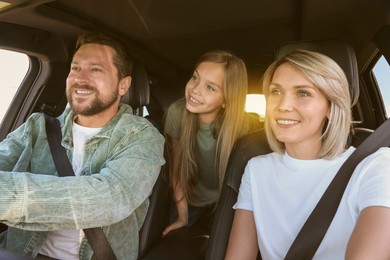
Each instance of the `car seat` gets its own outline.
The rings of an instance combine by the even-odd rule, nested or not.
[[[149,208],[142,227],[139,233],[139,249],[138,258],[141,259],[145,253],[155,242],[161,238],[162,231],[168,223],[169,187],[164,178],[164,166],[163,166],[149,198]],[[149,79],[144,66],[135,62],[132,73],[132,82],[128,92],[121,98],[121,102],[128,104],[131,106],[135,115],[143,116],[143,108],[149,104],[150,96]],[[161,132],[161,127],[149,116],[145,117]]]
[[[143,108],[149,104],[150,96],[150,92],[149,81],[147,73],[143,65],[139,63],[135,63],[133,67],[132,74],[132,78],[131,85],[128,91],[121,98],[121,102],[127,104],[131,106],[134,114],[142,116],[143,114]]]
[[[249,134],[240,140],[234,148],[230,157],[217,209],[214,218],[214,223],[210,235],[206,257],[207,260],[217,260],[224,259],[227,247],[234,214],[233,206],[236,202],[243,172],[248,160],[253,157],[271,152],[267,142],[264,130],[260,130]],[[358,79],[358,71],[355,53],[352,47],[342,41],[305,41],[288,43],[283,45],[276,50],[275,59],[281,57],[295,49],[302,49],[320,52],[330,57],[336,61],[344,71],[348,79],[352,101],[351,107],[357,102],[359,92]],[[356,131],[352,137],[352,145],[356,146],[370,134],[372,130],[361,128]]]

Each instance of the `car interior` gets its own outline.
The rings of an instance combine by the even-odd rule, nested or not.
[[[32,113],[43,112],[53,116],[59,116],[66,106],[65,83],[77,36],[88,31],[100,31],[112,33],[121,38],[128,48],[134,61],[131,87],[121,101],[132,106],[135,115],[146,117],[162,134],[164,126],[164,116],[170,104],[183,96],[185,85],[191,75],[196,59],[207,51],[215,49],[228,50],[243,59],[247,67],[249,81],[248,94],[262,94],[261,78],[267,67],[276,59],[295,49],[303,49],[321,52],[333,58],[342,68],[347,76],[353,101],[351,105],[354,123],[351,133],[351,145],[357,147],[390,116],[390,83],[381,86],[374,69],[380,59],[384,59],[386,64],[390,64],[390,0],[313,0],[271,1],[235,0],[215,1],[193,0],[182,1],[126,0],[105,1],[83,0],[0,0],[0,49],[27,54],[30,66],[0,123],[0,140],[23,123]],[[158,255],[149,254],[160,240],[163,229],[167,226],[171,201],[167,175],[167,167],[163,167],[150,197],[149,210],[140,233],[139,259],[171,259],[169,253],[179,249],[191,259],[224,259],[234,213],[233,206],[236,201],[242,175],[247,161],[252,157],[270,152],[263,128],[244,137],[236,144],[229,161],[210,235],[200,230],[188,230],[177,235],[184,237],[164,243]],[[191,241],[179,246],[174,241]],[[390,75],[390,69],[387,65],[386,76]]]

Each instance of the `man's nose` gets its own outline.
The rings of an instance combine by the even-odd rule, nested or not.
[[[89,82],[89,78],[88,74],[85,70],[81,70],[76,74],[74,79],[76,83],[81,84],[85,84]]]

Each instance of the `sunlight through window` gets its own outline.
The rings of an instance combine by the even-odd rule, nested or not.
[[[259,115],[261,121],[264,121],[265,116],[266,106],[265,96],[261,94],[248,94],[246,98],[246,102],[245,111],[249,113],[255,113]]]

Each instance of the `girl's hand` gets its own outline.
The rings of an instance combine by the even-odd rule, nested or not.
[[[163,236],[164,236],[170,232],[170,231],[178,229],[187,225],[188,223],[188,221],[184,220],[182,220],[178,218],[178,219],[167,227],[163,232]]]
[[[176,202],[176,205],[178,216],[176,220],[166,228],[163,232],[163,236],[164,236],[173,230],[178,229],[187,225],[188,223],[188,206],[187,202],[184,198]]]

